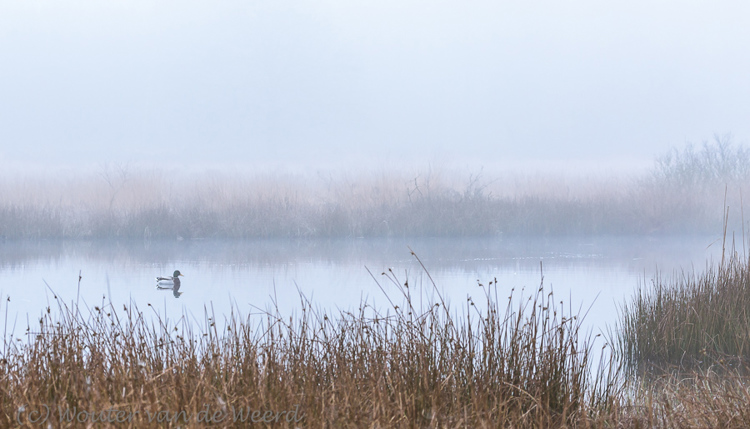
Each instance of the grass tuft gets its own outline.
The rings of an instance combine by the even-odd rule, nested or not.
[[[692,368],[715,364],[724,366],[745,367],[750,360],[750,316],[747,310],[750,306],[750,271],[747,261],[730,257],[723,265],[708,266],[702,274],[684,273],[670,280],[656,276],[650,288],[637,291],[634,297],[623,308],[618,334],[619,350],[630,367]]]

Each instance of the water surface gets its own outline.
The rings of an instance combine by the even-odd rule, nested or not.
[[[71,241],[13,242],[0,243],[0,293],[8,309],[9,329],[16,323],[16,333],[24,331],[26,323],[54,303],[54,293],[67,302],[77,301],[90,307],[109,301],[118,306],[133,302],[142,310],[153,311],[148,305],[171,318],[187,315],[201,321],[206,310],[220,318],[233,310],[246,314],[278,306],[283,315],[299,309],[300,292],[323,309],[357,309],[364,299],[381,309],[389,303],[375,280],[393,298],[399,298],[399,289],[380,273],[394,274],[401,284],[408,278],[413,294],[436,297],[431,282],[411,250],[415,252],[437,285],[437,289],[456,310],[466,305],[468,295],[481,302],[484,285],[496,278],[501,296],[524,289],[527,294],[539,286],[543,270],[544,284],[554,289],[557,297],[576,310],[588,311],[585,324],[596,332],[616,320],[617,307],[641,285],[650,281],[658,270],[666,274],[682,269],[702,271],[708,259],[721,259],[721,242],[714,237],[581,237],[547,238],[528,238],[456,239],[323,240],[307,241],[273,240],[243,241],[155,241],[147,242]],[[179,299],[170,291],[156,290],[154,277],[170,275],[177,268],[184,274]],[[79,289],[78,272],[82,275]]]

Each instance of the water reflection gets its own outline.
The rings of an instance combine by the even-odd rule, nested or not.
[[[110,262],[163,265],[176,261],[199,261],[211,264],[265,266],[288,260],[312,260],[324,263],[344,263],[356,260],[400,261],[409,258],[407,247],[413,248],[423,260],[438,261],[440,267],[450,268],[463,266],[468,267],[486,261],[509,261],[544,258],[584,260],[602,258],[626,260],[680,261],[706,248],[716,237],[642,237],[636,236],[614,237],[602,236],[598,237],[525,237],[481,239],[384,239],[298,240],[210,241],[206,240],[178,241],[64,241],[47,240],[35,241],[7,241],[0,244],[0,269],[21,267],[28,263],[53,265],[65,259],[82,259],[105,263]]]
[[[173,291],[174,298],[178,298],[184,293],[179,291],[181,286],[179,284],[171,286],[168,286],[157,284],[156,289],[164,291],[168,290]]]
[[[44,280],[63,298],[77,298],[92,303],[106,298],[114,303],[134,302],[141,309],[150,305],[169,315],[203,314],[210,307],[218,317],[234,312],[250,313],[260,308],[277,307],[287,315],[298,309],[301,292],[318,306],[334,309],[357,308],[363,300],[373,305],[384,305],[388,302],[365,268],[369,268],[376,276],[391,269],[429,301],[433,278],[441,294],[457,305],[466,301],[467,296],[480,297],[484,294],[478,284],[496,279],[502,292],[536,288],[540,281],[540,260],[544,265],[545,285],[552,287],[558,296],[574,307],[590,308],[588,323],[597,329],[615,318],[618,304],[658,270],[667,273],[696,264],[700,269],[717,251],[720,259],[721,244],[707,247],[716,237],[519,237],[515,238],[460,239],[300,240],[204,241],[18,241],[0,242],[0,297],[11,297],[10,311],[20,315],[40,313],[51,301]],[[189,293],[184,295],[182,284],[154,286],[154,274],[171,272],[177,266],[189,272]],[[409,249],[416,253],[429,272],[428,277]],[[78,291],[77,284],[79,269],[85,278]],[[385,293],[398,295],[398,289],[385,287]],[[178,301],[164,295],[165,290],[171,290]],[[19,289],[16,284],[28,285]]]

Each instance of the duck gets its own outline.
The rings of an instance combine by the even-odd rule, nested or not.
[[[172,277],[156,277],[157,286],[167,286],[176,290],[180,289],[180,281],[179,277],[184,276],[179,270],[175,270]]]

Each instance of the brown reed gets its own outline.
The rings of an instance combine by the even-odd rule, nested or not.
[[[377,277],[381,288],[396,287],[403,295],[382,312],[364,301],[355,312],[318,310],[302,295],[299,313],[287,319],[276,310],[242,317],[237,309],[221,322],[207,309],[200,330],[185,317],[167,321],[151,309],[145,313],[132,304],[117,308],[104,300],[90,310],[55,297],[57,308],[47,308],[21,339],[9,339],[0,362],[0,426],[36,426],[29,421],[48,409],[51,427],[81,427],[98,418],[97,427],[206,427],[209,414],[218,427],[247,427],[252,411],[271,412],[273,419],[261,424],[284,427],[593,427],[615,406],[616,382],[591,369],[592,339],[579,335],[580,319],[565,310],[542,285],[531,296],[514,299],[511,291],[504,309],[498,298],[504,293],[494,280],[485,285],[482,303],[469,298],[461,311],[453,311],[434,288],[434,299],[418,307],[414,286],[389,271]],[[123,422],[111,421],[118,415],[111,409],[133,420]]]

